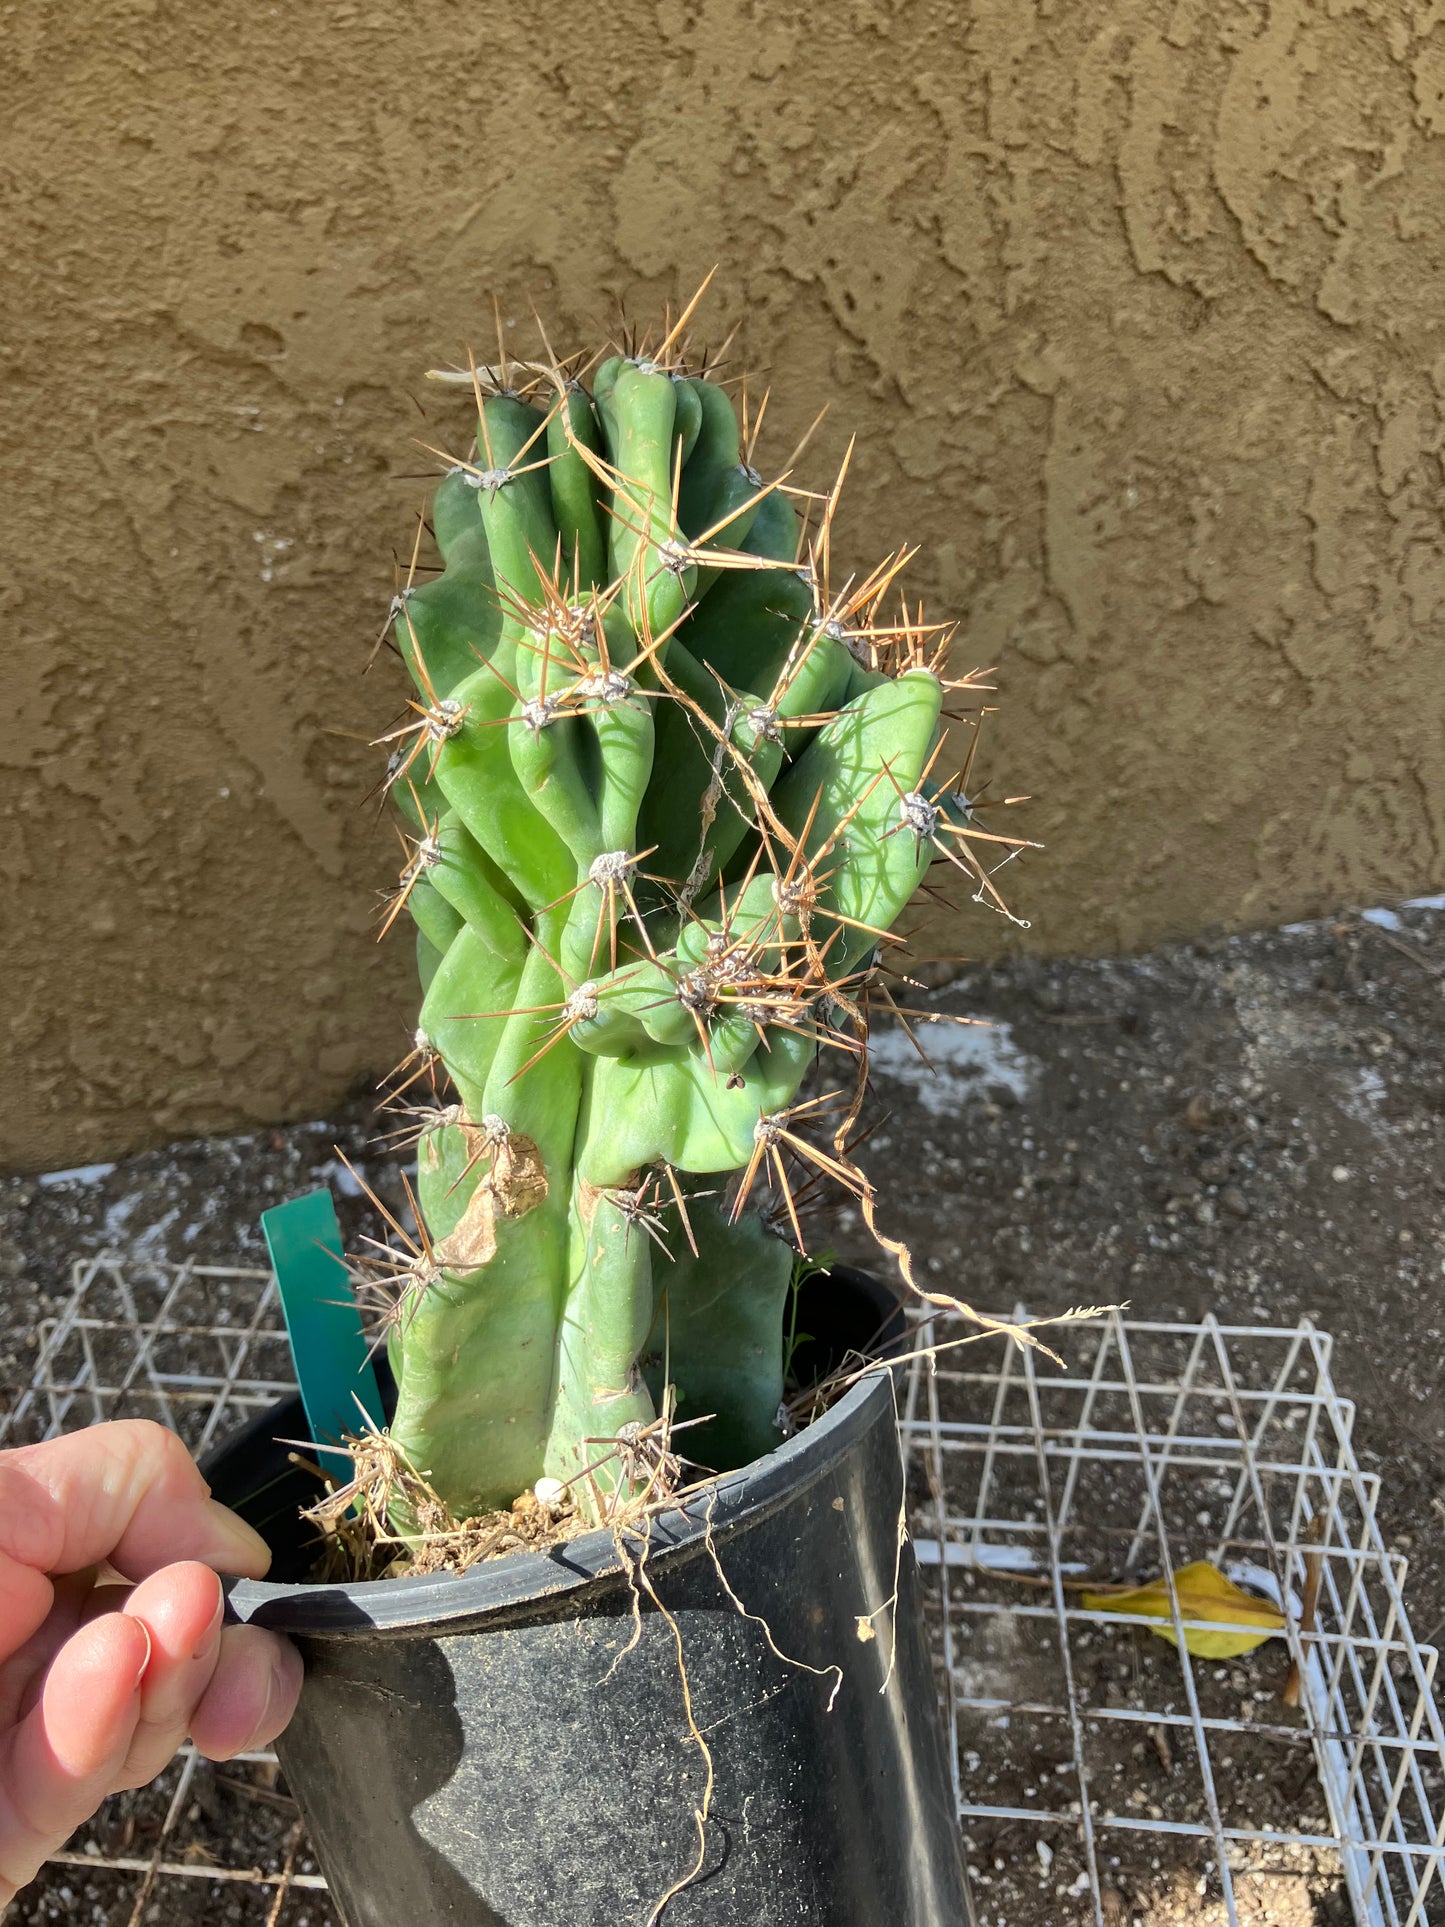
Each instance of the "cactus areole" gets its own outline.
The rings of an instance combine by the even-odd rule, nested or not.
[[[891,927],[939,855],[981,879],[968,804],[936,780],[946,634],[896,600],[897,554],[859,582],[829,583],[833,494],[808,495],[786,474],[765,485],[727,388],[686,370],[673,333],[656,350],[599,363],[587,388],[565,366],[473,372],[477,445],[439,481],[430,512],[441,567],[394,598],[388,629],[416,687],[405,718],[387,735],[389,792],[405,816],[406,864],[387,917],[412,917],[423,993],[412,1054],[392,1084],[417,1150],[420,1241],[382,1277],[398,1396],[391,1434],[458,1519],[511,1502],[541,1479],[561,1480],[594,1518],[645,1477],[635,1441],[667,1416],[688,1459],[717,1471],[747,1463],[781,1441],[786,1299],[803,1238],[789,1174],[808,1184],[830,1175],[872,1202],[846,1144],[866,1059],[868,1011]],[[822,1058],[823,1090],[799,1097],[805,1075]]]

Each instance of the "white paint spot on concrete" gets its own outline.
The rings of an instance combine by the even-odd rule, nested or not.
[[[142,1191],[134,1191],[110,1202],[106,1207],[102,1219],[103,1243],[101,1248],[131,1260],[165,1257],[169,1250],[169,1235],[181,1216],[181,1206],[172,1206],[151,1223],[137,1227],[131,1222],[142,1204],[155,1204]],[[194,1237],[196,1227],[182,1229],[180,1236],[187,1242]]]
[[[1387,1095],[1387,1087],[1384,1079],[1378,1071],[1371,1067],[1361,1067],[1357,1071],[1353,1080],[1358,1097],[1367,1105],[1371,1107],[1378,1106]]]
[[[1389,1136],[1393,1128],[1382,1108],[1390,1094],[1389,1087],[1383,1075],[1372,1066],[1362,1066],[1346,1072],[1343,1078],[1344,1088],[1340,1104],[1346,1114],[1378,1135]]]
[[[914,1025],[915,1034],[934,1069],[924,1064],[900,1026],[875,1031],[869,1043],[873,1069],[884,1079],[894,1079],[907,1085],[925,1109],[940,1115],[950,1114],[969,1101],[985,1095],[989,1086],[1003,1086],[1021,1100],[1030,1094],[1039,1064],[1014,1044],[1008,1023],[965,1024],[943,1021],[924,1021]]]
[[[37,1181],[43,1187],[49,1187],[76,1184],[91,1184],[99,1182],[113,1173],[117,1167],[113,1161],[69,1168],[54,1172],[40,1174]]]
[[[1399,910],[1416,910],[1439,911],[1445,910],[1445,893],[1407,899],[1395,907],[1375,906],[1361,910],[1359,914],[1362,920],[1375,926],[1393,932],[1400,932],[1406,928],[1399,915]],[[1320,931],[1325,925],[1322,920],[1309,920],[1281,926],[1282,933],[1306,935]]]
[[[338,1159],[334,1158],[315,1168],[314,1176],[344,1197],[359,1197],[363,1195],[363,1186],[356,1174]]]
[[[106,1248],[116,1249],[120,1247],[130,1219],[140,1201],[139,1194],[131,1193],[108,1205],[105,1211],[103,1223]]]
[[[172,1207],[153,1223],[145,1227],[129,1244],[129,1253],[134,1257],[162,1257],[168,1249],[167,1235],[182,1215],[179,1207]]]

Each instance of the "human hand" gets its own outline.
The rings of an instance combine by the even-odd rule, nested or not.
[[[161,1770],[188,1732],[201,1754],[219,1760],[270,1742],[286,1725],[301,1689],[301,1660],[290,1642],[256,1627],[222,1624],[223,1596],[217,1572],[260,1578],[271,1556],[261,1537],[210,1496],[198,1469],[177,1436],[149,1421],[123,1421],[0,1454],[0,1909],[110,1792],[145,1784]]]

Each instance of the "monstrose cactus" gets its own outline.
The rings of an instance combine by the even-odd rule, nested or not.
[[[586,389],[573,364],[507,363],[469,374],[478,407],[476,450],[441,479],[430,512],[441,568],[395,597],[390,631],[417,688],[405,721],[389,735],[389,788],[408,819],[407,863],[391,906],[414,917],[423,997],[414,1051],[393,1085],[417,1144],[420,1241],[390,1275],[390,1352],[399,1387],[392,1436],[458,1518],[510,1502],[543,1475],[565,1481],[593,1517],[639,1477],[633,1442],[663,1413],[698,1422],[677,1447],[713,1470],[741,1464],[779,1443],[788,1288],[802,1238],[788,1173],[834,1175],[872,1206],[846,1145],[856,1103],[798,1094],[821,1052],[852,1091],[866,1063],[868,1009],[887,932],[940,853],[990,888],[968,845],[977,825],[962,793],[936,780],[946,634],[891,598],[901,553],[856,584],[829,586],[829,539],[836,498],[762,480],[750,465],[756,430],[719,384],[687,370],[675,328],[658,345],[601,361]],[[816,1148],[807,1129],[828,1117],[830,1143]]]

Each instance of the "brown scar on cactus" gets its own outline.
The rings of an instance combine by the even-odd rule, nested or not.
[[[435,1259],[444,1272],[470,1272],[485,1266],[496,1252],[498,1220],[519,1218],[543,1205],[549,1189],[545,1167],[535,1142],[511,1129],[500,1117],[487,1117],[479,1131],[472,1127],[471,1136],[481,1141],[489,1162],[457,1223],[435,1249]]]

